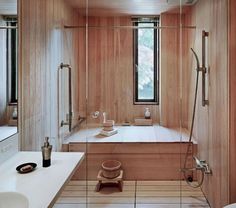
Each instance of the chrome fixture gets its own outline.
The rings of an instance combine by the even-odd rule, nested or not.
[[[211,168],[210,170],[208,163],[207,165],[206,160],[200,160],[196,157],[194,155],[193,159],[195,160],[196,164],[196,169],[199,170],[203,170],[205,174],[210,174],[211,176],[212,173]]]
[[[212,174],[212,172],[205,160],[200,160],[195,156],[193,156],[194,162],[195,160],[196,166],[193,168],[184,168],[180,170],[183,172],[185,179],[185,180],[191,187],[196,188],[200,187],[203,183],[205,175],[205,174],[210,175]],[[193,171],[200,171],[201,175],[201,178],[196,185],[192,184],[193,180],[193,177],[191,176],[187,176],[186,172],[191,172]]]
[[[186,181],[191,187],[196,188],[200,187],[202,184],[204,179],[204,175],[207,174],[211,174],[211,170],[210,170],[208,165],[205,160],[200,160],[195,157],[193,157],[196,163],[196,167],[194,168],[187,168],[187,161],[190,151],[191,144],[192,140],[193,130],[195,118],[196,110],[197,99],[198,91],[199,73],[202,72],[202,106],[208,105],[209,101],[205,99],[205,76],[207,72],[206,65],[206,54],[205,52],[206,48],[205,43],[205,39],[209,34],[203,30],[202,35],[202,67],[200,67],[200,63],[197,55],[193,48],[190,49],[193,53],[196,60],[197,66],[196,71],[197,69],[196,81],[193,110],[192,117],[191,126],[190,131],[189,142],[185,156],[183,169],[181,169],[182,172]],[[187,175],[187,172],[193,171],[195,170],[200,170],[201,172],[201,178],[200,183],[199,181],[197,185],[192,185],[191,183],[193,179],[192,177]]]
[[[60,71],[61,70],[64,68],[68,69],[69,74],[68,79],[69,95],[69,112],[66,117],[66,121],[62,120],[61,123],[61,127],[65,126],[63,125],[68,125],[69,127],[69,132],[71,132],[72,128],[72,119],[73,115],[72,108],[72,86],[71,71],[72,69],[70,65],[69,64],[65,64],[61,63],[59,67]]]
[[[97,119],[99,117],[100,113],[99,111],[96,111],[91,114],[91,115],[93,119]]]

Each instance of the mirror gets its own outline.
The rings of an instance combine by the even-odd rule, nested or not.
[[[17,133],[18,129],[17,130],[18,120],[17,122],[18,114],[18,107],[17,103],[18,93],[18,44],[17,19],[17,0],[0,0],[0,142],[8,138]]]

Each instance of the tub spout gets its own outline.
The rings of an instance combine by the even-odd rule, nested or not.
[[[196,157],[194,155],[193,159],[195,160],[196,164],[196,169],[201,170],[203,170],[205,174],[212,174],[212,170],[210,169],[209,164],[207,164],[206,160],[200,160]]]

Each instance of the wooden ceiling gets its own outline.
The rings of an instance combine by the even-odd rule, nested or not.
[[[128,15],[158,15],[164,12],[168,11],[172,11],[174,10],[178,12],[180,7],[180,0],[88,0],[88,10],[89,16],[105,16]],[[68,0],[69,3],[75,8],[79,10],[79,11],[82,15],[86,14],[86,0]],[[185,3],[183,5],[187,6],[187,3],[192,3],[188,5],[190,5],[194,4],[197,0],[183,0],[181,1]]]

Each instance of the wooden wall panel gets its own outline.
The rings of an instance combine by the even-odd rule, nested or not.
[[[197,26],[195,33],[189,31],[188,35],[192,38],[188,40],[189,48],[193,46],[201,59],[201,33],[203,29],[209,32],[209,66],[210,66],[208,87],[209,89],[209,106],[203,107],[201,105],[202,87],[200,83],[194,131],[194,136],[198,143],[198,155],[200,159],[205,159],[209,164],[214,174],[205,176],[204,184],[202,188],[206,196],[212,207],[216,208],[220,208],[229,203],[228,152],[229,139],[228,134],[229,125],[228,121],[229,117],[228,110],[228,67],[227,22],[228,0],[218,0],[214,1],[206,0],[199,0],[191,12],[190,10],[185,19],[185,24],[190,24],[189,17],[193,20],[192,24]],[[187,107],[189,114],[186,125],[190,125],[196,74],[194,70],[196,63],[191,54],[190,56],[186,56],[191,60],[188,64],[191,71],[188,75],[184,74],[183,77],[183,86],[189,86],[191,90],[189,90],[189,97],[184,99],[189,99],[189,107]],[[183,37],[183,44],[186,44],[185,37]],[[188,94],[184,90],[183,95]],[[183,56],[184,61],[185,56]]]
[[[159,107],[156,105],[151,105],[147,106],[143,105],[134,105],[133,102],[133,31],[129,29],[114,29],[89,28],[88,33],[88,104],[87,113],[88,123],[98,123],[102,121],[102,119],[95,120],[91,118],[91,113],[95,111],[107,112],[109,119],[114,119],[116,123],[122,123],[126,121],[133,122],[135,117],[143,117],[145,107],[149,107],[155,122],[159,122]],[[89,25],[97,26],[120,25],[132,25],[131,18],[129,17],[89,17]],[[86,100],[85,97],[86,80],[85,67],[80,67],[80,74],[82,79],[79,86],[80,98],[79,100]],[[86,114],[86,102],[80,101],[80,114]],[[79,55],[84,57],[84,55],[80,53]]]
[[[117,123],[122,123],[126,120],[132,122],[135,117],[143,116],[144,107],[150,107],[154,121],[168,127],[180,127],[180,111],[181,113],[180,103],[180,38],[178,29],[168,30],[161,30],[161,57],[160,78],[161,82],[160,93],[160,106],[155,106],[133,105],[133,35],[131,30],[119,29],[114,30],[110,29],[93,28],[89,28],[88,33],[88,87],[88,109],[86,109],[86,87],[85,52],[79,53],[79,113],[85,116],[87,112],[88,123],[101,122],[101,119],[94,121],[91,117],[91,113],[97,110],[108,112],[109,118],[114,119]],[[89,26],[124,25],[131,25],[130,17],[89,17]],[[161,14],[161,20],[163,25],[176,26],[178,27],[180,23],[179,14]],[[79,34],[80,42],[85,42],[85,37]],[[79,45],[80,51],[85,51],[85,45]],[[82,25],[80,22],[84,20],[80,17],[78,25]],[[80,29],[80,34],[85,29]],[[186,103],[185,107],[189,105]]]
[[[74,89],[76,89],[75,83],[78,83],[78,67],[77,60],[78,50],[77,43],[78,37],[76,31],[64,29],[64,24],[73,24],[77,19],[77,13],[63,0],[20,0],[20,29],[21,37],[20,42],[21,46],[20,51],[21,61],[20,66],[21,88],[20,112],[21,116],[20,126],[21,132],[21,146],[22,150],[39,150],[43,142],[45,136],[53,137],[54,147],[60,149],[61,139],[68,130],[68,127],[60,128],[60,120],[65,119],[68,108],[68,92],[66,90],[68,83],[66,75],[62,74],[61,84],[62,88],[58,89],[58,67],[61,62],[71,64],[73,69],[72,75],[73,79]],[[78,113],[76,108],[78,100],[76,96],[73,96],[73,106],[75,110],[75,119],[73,123],[75,126],[77,121],[76,117]],[[61,94],[60,103],[58,101]],[[77,93],[73,91],[74,95]]]
[[[88,123],[94,123],[101,122],[101,119],[97,120],[91,119],[91,113],[97,110],[108,112],[108,117],[115,120],[118,123],[122,123],[125,121],[133,122],[134,118],[143,116],[144,108],[149,107],[155,122],[168,127],[180,127],[180,72],[180,54],[180,38],[178,29],[172,30],[161,30],[161,51],[160,62],[161,66],[160,79],[160,106],[154,105],[149,106],[133,104],[133,32],[129,29],[118,29],[114,30],[110,29],[89,28],[88,33],[88,106],[87,113]],[[89,25],[95,26],[118,25],[132,25],[130,17],[89,17]],[[80,67],[79,72],[83,80],[80,80],[79,88],[80,114],[85,115],[86,107],[85,96],[86,81],[85,67]],[[162,25],[179,26],[179,16],[176,14],[163,14],[161,17]],[[81,52],[78,59],[82,61],[84,57]],[[80,41],[83,41],[83,36]]]
[[[160,96],[161,94],[160,101],[160,124],[166,127],[180,127],[180,67],[180,29],[163,29],[160,31],[161,35],[161,47],[160,51],[161,55],[160,54],[161,59],[160,70],[161,68],[160,75]],[[180,24],[180,16],[177,14],[162,13],[161,16],[161,25],[179,28]]]
[[[197,33],[196,29],[183,28],[182,31],[181,43],[182,49],[181,57],[182,63],[182,69],[181,74],[182,78],[181,87],[182,100],[181,105],[181,117],[182,127],[187,128],[185,129],[190,129],[192,117],[193,105],[194,99],[194,95],[196,79],[196,62],[191,51],[191,48],[194,48],[196,50],[195,44],[196,42],[196,37],[198,37],[199,37],[199,32]],[[182,17],[182,21],[184,24],[184,26],[195,26],[196,24],[195,20],[196,16],[195,17],[196,13],[194,7],[190,7],[187,13],[183,14]],[[198,41],[200,41],[201,35],[198,39]],[[201,82],[199,82],[200,86]],[[199,98],[198,101],[200,101]]]
[[[236,122],[235,124],[236,118],[236,89],[235,91],[236,83],[236,69],[235,71],[236,63],[236,41],[235,37],[236,31],[236,12],[235,14],[236,6],[236,1],[232,0],[230,0],[229,3],[229,41],[228,39],[229,47],[229,96],[229,104],[230,110],[229,108],[230,124],[230,130],[229,134],[230,138],[229,145],[229,163],[230,167],[229,170],[230,192],[230,203],[236,203],[236,167],[235,163],[236,155]]]

